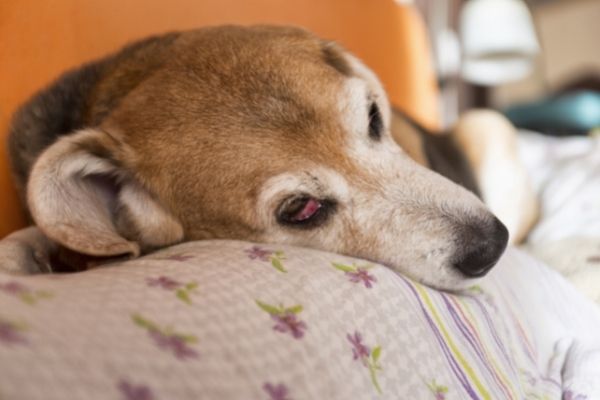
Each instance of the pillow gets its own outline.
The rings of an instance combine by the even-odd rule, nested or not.
[[[511,248],[486,281],[459,294],[442,293],[409,280],[383,266],[352,258],[309,249],[231,241],[202,241],[179,245],[143,258],[80,273],[60,275],[0,276],[0,396],[3,400],[22,399],[145,399],[253,399],[276,400],[325,399],[491,399],[520,398],[579,399],[600,394],[599,313],[555,273],[523,254]]]

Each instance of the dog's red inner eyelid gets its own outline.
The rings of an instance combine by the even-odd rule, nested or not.
[[[317,200],[313,198],[308,198],[304,205],[294,216],[294,220],[299,221],[303,221],[308,219],[315,215],[318,210],[322,207],[322,204]]]

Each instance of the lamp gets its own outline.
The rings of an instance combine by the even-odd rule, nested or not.
[[[481,85],[490,86],[506,83],[524,78],[532,71],[535,57],[539,51],[539,46],[536,36],[531,15],[523,1],[517,0],[470,0],[462,8],[460,18],[460,32],[463,54],[462,76],[467,81]]]

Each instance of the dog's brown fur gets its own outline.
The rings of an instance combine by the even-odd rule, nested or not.
[[[323,113],[332,112],[314,103],[314,92],[320,93],[323,105],[335,103],[327,96],[336,91],[342,76],[349,74],[349,67],[334,44],[320,40],[300,29],[221,27],[190,32],[183,36],[171,34],[132,45],[103,62],[90,65],[63,78],[68,81],[75,75],[92,75],[92,79],[82,91],[81,107],[69,108],[63,111],[78,114],[74,124],[56,135],[67,134],[87,126],[98,126],[101,134],[89,135],[76,143],[83,149],[110,161],[130,172],[133,178],[156,197],[165,208],[184,221],[204,221],[201,225],[195,223],[184,227],[186,238],[246,238],[256,235],[253,205],[246,203],[257,195],[244,193],[248,179],[260,181],[288,167],[274,158],[261,171],[248,171],[247,166],[265,158],[264,149],[299,158],[304,154],[320,154],[314,147],[329,149],[328,156],[318,161],[349,169],[353,168],[337,148],[339,127],[330,127],[329,135],[319,135],[314,129]],[[42,136],[27,127],[31,106],[26,106],[14,123],[10,144],[16,180],[22,194],[33,162],[48,143],[38,143]],[[123,236],[135,240],[137,233],[126,212],[119,216]],[[213,160],[205,155],[219,153],[223,164],[234,173],[223,176],[212,167]],[[265,46],[276,49],[279,57],[263,57]],[[282,141],[264,131],[286,135],[290,140]],[[199,181],[204,183],[200,192],[194,183]],[[225,199],[220,194],[224,188],[230,195]],[[202,135],[211,135],[211,141],[202,141]],[[137,155],[153,153],[151,160]],[[175,147],[169,145],[174,139],[182,145]],[[239,222],[239,211],[248,210]],[[60,239],[70,243],[76,236]],[[280,71],[277,75],[268,74],[270,70]],[[155,107],[159,95],[162,106]],[[233,137],[232,132],[244,133]],[[354,168],[350,173],[361,174]],[[271,82],[278,78],[286,81]]]
[[[419,167],[391,142],[389,104],[376,78],[365,66],[338,46],[297,28],[226,26],[164,35],[133,44],[115,55],[73,71],[26,104],[15,117],[9,141],[16,181],[36,224],[49,238],[72,250],[94,256],[135,255],[184,240],[221,238],[294,243],[342,252],[394,265],[424,282],[451,288],[463,279],[451,271],[454,265],[481,259],[488,265],[500,255],[506,243],[505,229],[470,193]],[[417,125],[396,114],[395,138],[415,159],[476,192],[477,186],[464,156],[452,139],[427,136]],[[302,187],[343,217],[328,223],[328,230],[300,230],[277,225],[273,212],[291,189],[282,189],[299,178],[297,191]],[[368,103],[377,108],[381,137],[369,139]],[[389,233],[379,236],[377,225],[388,222]],[[441,271],[420,272],[418,262]]]

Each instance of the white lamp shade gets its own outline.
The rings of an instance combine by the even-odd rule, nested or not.
[[[525,4],[518,0],[470,0],[463,7],[460,18],[461,39],[463,47],[463,63],[462,74],[465,79],[474,83],[485,85],[495,85],[521,79],[527,76],[532,70],[534,58],[539,51],[539,47],[530,13]]]

